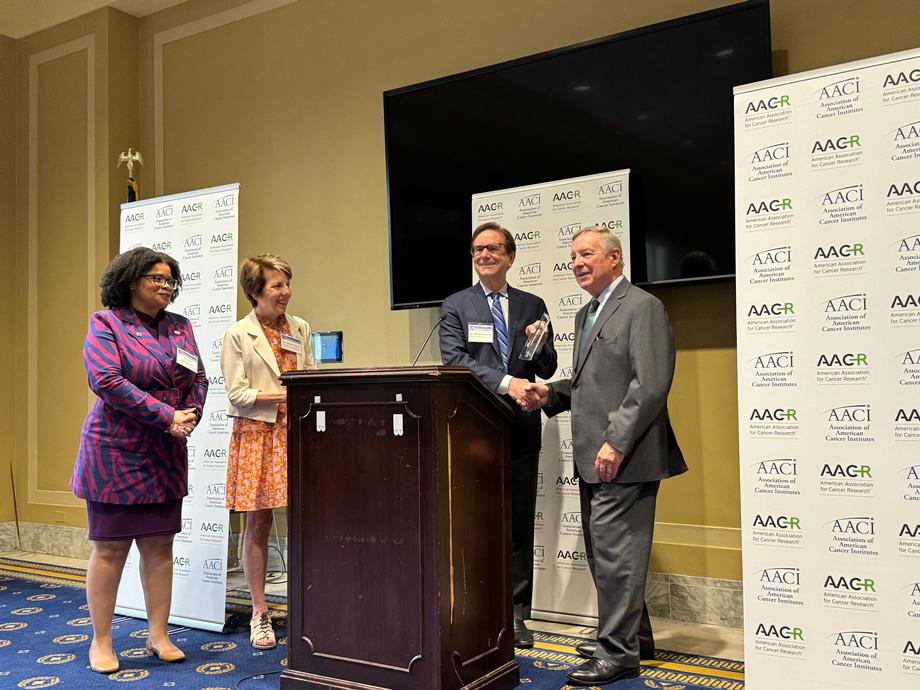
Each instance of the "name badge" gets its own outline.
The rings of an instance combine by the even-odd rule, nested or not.
[[[287,334],[281,334],[281,343],[282,349],[299,354],[303,354],[303,345],[301,339]]]
[[[176,360],[179,365],[193,372],[198,372],[198,357],[192,353],[186,350],[181,347],[177,347],[176,354]]]
[[[468,342],[473,343],[492,343],[494,339],[493,334],[493,323],[468,323]]]

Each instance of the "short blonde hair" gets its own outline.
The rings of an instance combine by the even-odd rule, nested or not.
[[[271,254],[264,254],[253,257],[247,258],[240,267],[240,285],[247,299],[254,308],[257,304],[254,296],[260,294],[266,285],[265,273],[270,270],[276,270],[282,273],[290,280],[292,279],[292,271],[288,262],[279,256]]]

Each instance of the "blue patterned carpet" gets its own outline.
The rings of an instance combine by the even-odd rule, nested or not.
[[[276,597],[270,602],[280,643],[274,650],[258,651],[249,646],[246,593],[228,592],[228,612],[240,612],[238,627],[231,622],[227,633],[221,634],[186,628],[170,628],[171,639],[189,655],[185,663],[166,664],[145,653],[146,621],[117,616],[113,628],[114,643],[121,660],[121,671],[108,677],[91,672],[86,658],[92,632],[83,589],[84,571],[0,558],[0,690],[12,689],[117,687],[108,683],[121,683],[133,689],[174,688],[181,690],[258,690],[278,687],[278,676],[287,660],[284,598]],[[730,660],[687,655],[659,650],[655,661],[643,663],[641,677],[606,687],[622,690],[658,689],[685,690],[703,689],[743,690],[743,663]],[[529,690],[554,690],[566,688],[564,672],[581,663],[573,648],[581,639],[537,632],[535,648],[517,653],[522,678],[521,685]]]

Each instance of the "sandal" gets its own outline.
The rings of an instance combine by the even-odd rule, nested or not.
[[[252,618],[250,622],[250,642],[254,648],[262,650],[271,649],[276,646],[276,639],[269,614],[266,610],[257,618]]]

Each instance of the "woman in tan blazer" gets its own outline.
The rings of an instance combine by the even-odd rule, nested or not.
[[[292,272],[289,263],[277,256],[266,254],[247,259],[240,268],[240,284],[254,310],[224,333],[221,354],[221,367],[228,395],[228,415],[235,418],[228,456],[226,503],[228,509],[248,512],[243,540],[243,570],[251,592],[253,612],[250,624],[250,641],[258,649],[272,649],[276,642],[265,598],[265,580],[267,569],[268,539],[272,524],[274,508],[287,506],[287,471],[286,394],[279,381],[280,375],[289,371],[315,368],[310,328],[306,321],[286,312],[291,293]]]

